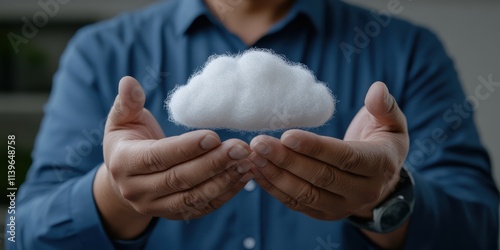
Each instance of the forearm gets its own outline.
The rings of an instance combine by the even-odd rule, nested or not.
[[[444,191],[443,187],[438,184],[427,180],[418,174],[414,174],[416,185],[416,199],[413,213],[408,222],[394,232],[386,234],[378,234],[362,230],[363,234],[376,245],[384,249],[497,249],[498,221],[498,194],[494,192],[483,192],[477,191],[477,196],[484,196],[484,202],[480,203],[464,199],[458,192],[452,195]]]
[[[458,179],[460,174],[450,177],[448,182],[444,180],[436,182],[425,179],[422,174],[413,173],[416,185],[415,206],[408,229],[408,233],[405,243],[405,249],[498,249],[498,193],[494,187],[489,185],[490,179],[485,178],[480,181],[472,176],[467,177],[465,173],[460,173],[466,178]],[[460,187],[469,186],[466,191]]]
[[[112,184],[112,180],[104,163],[99,168],[94,181],[93,188],[94,198],[102,220],[103,225],[110,237],[114,239],[127,240],[136,238],[144,232],[151,221],[152,217],[140,214],[136,211],[118,195],[116,188]]]
[[[391,232],[387,233],[376,233],[365,229],[361,229],[361,231],[369,240],[380,248],[385,249],[402,249],[404,246],[405,240],[408,230],[409,222],[409,218],[405,223],[395,230]],[[362,210],[360,212],[357,216],[366,218],[373,219],[373,209],[379,205],[379,203],[373,204]],[[396,187],[400,181],[400,177],[393,179],[387,192],[383,196],[382,200],[385,201],[396,189]]]
[[[113,245],[102,227],[94,201],[91,189],[96,170],[92,170],[82,176],[69,177],[71,173],[55,169],[51,166],[47,166],[40,178],[36,180],[30,180],[21,185],[16,208],[16,243],[6,243],[6,249],[61,249],[78,247],[82,249],[91,249],[98,245],[103,249],[113,249]],[[57,176],[68,177],[67,180],[50,180],[46,177],[54,177],[54,171],[59,171]]]

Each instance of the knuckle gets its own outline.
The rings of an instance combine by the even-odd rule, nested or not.
[[[395,99],[391,96],[392,101],[391,105],[388,110],[387,113],[390,114],[395,114],[399,111],[399,107]]]
[[[194,156],[193,152],[189,150],[185,147],[179,146],[180,147],[175,147],[175,153],[178,158],[186,159],[190,159],[194,157]]]
[[[264,189],[265,190],[270,190],[274,188],[274,185],[270,182],[266,181],[262,181],[264,182],[259,183],[260,187]]]
[[[205,213],[208,213],[217,209],[220,207],[220,204],[216,202],[212,201],[211,201],[207,203],[207,208],[206,206],[205,210],[206,208]]]
[[[194,190],[190,192],[186,192],[186,195],[183,195],[181,203],[182,205],[182,209],[199,211],[207,206],[207,202],[203,199],[201,194],[197,193],[194,193]]]
[[[156,152],[157,151],[150,149],[154,147],[148,147],[143,150],[140,154],[142,161],[142,165],[145,166],[153,172],[157,172],[161,170],[162,169],[161,164],[160,154]]]
[[[170,190],[168,191],[172,191],[174,192],[188,189],[188,188],[192,186],[185,180],[180,177],[175,170],[171,169],[164,172],[165,174],[165,179],[164,177],[166,187]]]
[[[324,155],[325,154],[323,144],[319,143],[313,143],[311,146],[309,151],[311,155],[318,156]]]
[[[319,194],[318,193],[319,191],[310,185],[305,185],[303,188],[296,197],[295,200],[296,200],[300,203],[306,205],[310,205],[316,203],[316,202],[318,199]]]
[[[217,197],[223,192],[223,188],[221,188],[218,184],[214,183],[211,183],[204,188],[201,191],[203,199],[203,200],[207,201],[207,203],[212,199]],[[212,184],[214,185],[211,185]]]
[[[207,164],[209,167],[209,171],[212,176],[212,177],[218,173],[223,169],[226,169],[229,163],[226,157],[220,155],[216,155],[214,156],[210,156],[207,160]]]
[[[279,154],[276,160],[276,165],[283,168],[287,168],[293,165],[294,162],[293,157],[287,156],[289,155],[282,153],[284,154]]]
[[[234,171],[237,171],[235,170],[231,170],[233,171],[224,172],[225,173],[220,176],[219,186],[223,187],[231,186],[236,183],[237,179],[232,173]]]
[[[108,166],[109,172],[111,174],[112,178],[116,180],[121,174],[124,174],[121,172],[124,172],[120,169],[121,168],[113,164],[110,164],[110,166]]]
[[[298,211],[299,209],[299,202],[295,199],[291,197],[288,197],[283,203],[289,208],[293,210]]]
[[[351,145],[347,144],[349,145],[346,149],[346,151],[342,155],[340,161],[339,159],[340,164],[339,168],[344,171],[350,171],[360,164],[361,158],[357,153],[355,148]]]
[[[333,184],[336,180],[336,175],[334,171],[331,167],[327,166],[323,166],[316,174],[312,179],[311,183],[315,186],[322,188],[328,187],[333,185]]]
[[[138,192],[133,189],[129,188],[121,188],[120,191],[124,199],[126,199],[128,201],[137,201],[141,196]]]
[[[110,161],[105,163],[107,167],[109,172],[113,178],[114,179],[116,179],[124,175],[124,173],[123,169],[127,163],[128,162],[123,162],[123,158],[120,153],[117,153],[112,156]]]
[[[282,182],[285,177],[285,176],[282,171],[282,170],[275,169],[274,171],[270,171],[270,173],[268,173],[266,178],[271,182],[274,183],[278,183]]]
[[[152,206],[148,205],[138,205],[132,204],[132,207],[139,213],[145,215],[152,215],[154,212],[154,210]]]

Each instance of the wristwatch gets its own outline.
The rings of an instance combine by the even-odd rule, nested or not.
[[[388,233],[394,231],[406,222],[410,216],[413,210],[415,200],[414,195],[414,180],[410,173],[403,167],[400,172],[400,179],[393,193],[376,207],[373,210],[373,219],[366,219],[353,216],[348,217],[347,221],[357,227],[363,229],[378,233]]]

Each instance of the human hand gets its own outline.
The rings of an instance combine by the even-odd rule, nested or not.
[[[344,140],[323,136],[300,130],[288,130],[278,139],[268,136],[259,136],[253,139],[249,147],[254,151],[249,158],[258,166],[252,169],[257,183],[265,190],[290,208],[322,220],[338,220],[351,215],[368,218],[372,216],[372,209],[392,192],[399,179],[399,173],[409,149],[409,140],[405,116],[383,83],[377,82],[372,85],[365,98],[365,105],[352,121],[345,135]]]
[[[145,96],[143,89],[136,80],[130,77],[125,77],[120,82],[119,93],[109,114],[106,125],[103,143],[105,164],[98,172],[94,186],[94,192],[99,210],[109,225],[114,223],[106,218],[113,218],[118,211],[141,218],[140,222],[149,221],[151,217],[160,217],[173,220],[187,220],[200,217],[217,209],[233,197],[254,175],[248,170],[254,165],[246,158],[250,153],[249,146],[242,141],[234,139],[221,142],[217,134],[211,131],[201,130],[166,138],[159,125],[151,113],[144,108]],[[115,223],[115,230],[120,231],[119,223]],[[130,236],[135,233],[125,233]]]

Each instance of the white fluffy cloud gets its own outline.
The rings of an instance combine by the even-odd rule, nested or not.
[[[246,131],[253,131],[276,130],[291,128],[301,128],[321,126],[331,118],[335,109],[335,100],[330,91],[323,83],[318,81],[310,70],[303,65],[296,63],[292,63],[268,50],[259,50],[253,49],[237,55],[224,55],[212,56],[201,70],[192,75],[186,85],[178,86],[170,95],[165,102],[171,120],[176,123],[191,128],[222,128]]]

